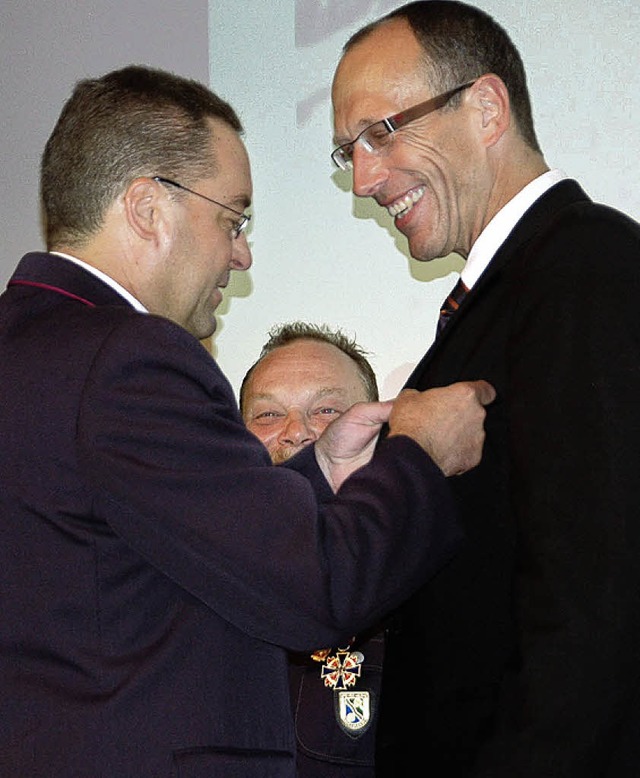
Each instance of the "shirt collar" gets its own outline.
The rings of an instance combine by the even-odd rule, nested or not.
[[[472,287],[476,282],[502,244],[507,238],[515,225],[538,198],[558,182],[569,177],[558,168],[547,172],[534,179],[497,212],[483,230],[473,245],[461,274],[462,279],[468,288]]]
[[[148,310],[129,292],[117,282],[103,272],[83,261],[73,256],[61,252],[51,251],[49,253],[63,258],[75,264],[100,279],[101,281],[109,286],[132,305],[136,310],[148,314]]]

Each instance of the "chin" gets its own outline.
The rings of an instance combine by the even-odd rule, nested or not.
[[[215,317],[211,317],[213,318],[205,324],[197,328],[198,332],[195,336],[200,340],[206,340],[210,338],[215,332],[217,328],[217,321]]]
[[[448,256],[449,252],[440,244],[433,244],[419,239],[416,235],[415,239],[408,238],[409,251],[413,259],[422,262],[429,262],[436,259]]]
[[[420,246],[413,247],[410,241],[409,244],[409,251],[413,259],[420,262],[429,262],[439,257],[439,255],[433,251],[430,251],[428,247]]]

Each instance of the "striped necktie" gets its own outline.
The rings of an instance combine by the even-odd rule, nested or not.
[[[460,277],[456,284],[442,305],[437,325],[437,331],[436,336],[440,335],[452,314],[458,309],[462,301],[469,290]]]

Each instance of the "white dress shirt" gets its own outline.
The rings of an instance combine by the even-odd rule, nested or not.
[[[465,266],[461,273],[461,277],[467,288],[471,289],[519,220],[538,198],[554,185],[569,176],[557,169],[546,172],[532,181],[496,213],[481,233],[473,245],[468,256]]]

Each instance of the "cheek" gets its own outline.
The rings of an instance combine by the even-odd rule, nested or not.
[[[201,272],[210,278],[219,276],[227,270],[231,264],[232,254],[232,246],[231,239],[228,234],[221,232],[219,228],[214,227],[203,233],[200,240],[198,253]]]
[[[277,444],[276,438],[279,432],[279,426],[273,425],[266,427],[259,426],[248,423],[247,427],[269,450]]]
[[[275,462],[281,461],[276,458],[278,453],[279,448],[279,444],[277,439],[272,439],[264,442],[264,446],[265,445],[272,460]]]
[[[406,132],[394,145],[394,155],[403,158],[407,161],[411,161],[415,164],[431,165],[441,157],[440,153],[431,138],[426,138],[418,132]]]
[[[449,178],[451,166],[450,158],[455,158],[456,154],[452,155],[447,142],[442,139],[426,138],[418,133],[409,132],[403,137],[401,143],[397,144],[394,159],[397,168],[424,176],[432,186],[437,186],[439,181],[443,181]]]
[[[313,431],[315,435],[319,437],[329,424],[339,416],[320,416],[312,418],[309,424],[309,428]]]

